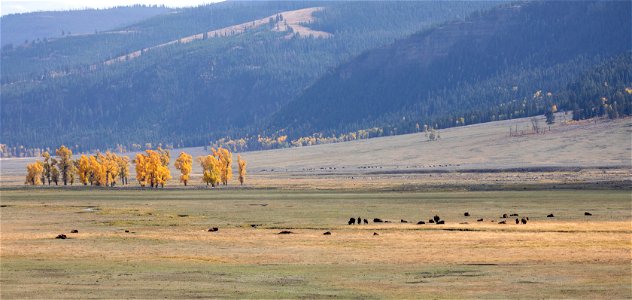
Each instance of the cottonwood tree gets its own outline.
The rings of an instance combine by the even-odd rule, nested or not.
[[[71,173],[72,175],[71,165],[72,167],[72,151],[68,148],[63,145],[58,149],[57,149],[55,153],[59,157],[58,166],[64,185],[67,185],[68,180]]]
[[[179,156],[176,160],[174,164],[175,168],[181,171],[180,181],[184,183],[186,187],[187,185],[192,168],[192,156],[184,152],[181,152]]]
[[[220,166],[220,179],[223,185],[227,185],[229,180],[232,179],[232,170],[231,166],[232,162],[232,153],[224,148],[220,147],[216,150],[212,149],[213,154],[219,162]]]
[[[244,182],[246,175],[246,167],[247,163],[246,161],[242,159],[240,155],[238,155],[238,161],[237,159],[238,165],[239,181],[242,186]]]
[[[27,165],[27,173],[26,177],[25,184],[35,185],[39,185],[42,184],[42,180],[41,180],[43,172],[44,172],[43,163],[38,161],[35,162]]]
[[[221,178],[221,171],[220,162],[217,158],[212,155],[206,155],[208,156],[199,157],[198,159],[201,165],[203,170],[203,174],[202,181],[209,185],[209,184],[213,187],[217,186],[220,182]]]

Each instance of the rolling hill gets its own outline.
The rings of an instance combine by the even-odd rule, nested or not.
[[[618,88],[608,93],[625,95],[623,88],[632,86],[629,70],[632,33],[630,16],[631,6],[630,2],[588,2],[538,1],[508,4],[483,13],[478,13],[465,20],[449,22],[415,34],[384,47],[367,51],[324,76],[273,117],[270,124],[291,137],[308,135],[314,132],[333,134],[378,126],[397,133],[414,132],[417,124],[445,127],[542,114],[555,103],[560,109],[572,110],[577,102],[569,101],[567,86],[588,73],[604,74],[616,69],[615,64],[595,71],[593,67],[611,59],[620,63],[619,73],[610,77],[610,83]],[[618,106],[629,108],[631,101],[628,92],[626,97],[621,97]],[[585,88],[593,87],[596,82],[583,81]],[[581,109],[599,109],[600,102]],[[539,91],[552,94],[534,96]]]
[[[201,145],[228,134],[244,134],[294,99],[321,76],[341,63],[367,50],[448,20],[461,19],[473,12],[495,6],[498,2],[313,2],[305,1],[275,2],[259,1],[251,2],[231,1],[160,15],[113,31],[84,36],[75,36],[2,51],[2,141],[10,146],[47,147],[63,143],[82,150],[112,147],[118,143],[132,149],[133,144]],[[305,8],[320,8],[309,15],[311,24],[296,24],[327,35],[322,37],[301,36],[296,26],[290,31],[282,15]],[[239,34],[202,34],[253,22],[258,24]],[[143,55],[135,59],[115,64],[102,63],[138,51]],[[187,43],[182,40],[201,34],[202,38]],[[267,19],[263,26],[255,20]],[[176,41],[164,47],[154,47]]]

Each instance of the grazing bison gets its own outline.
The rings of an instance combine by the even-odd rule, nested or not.
[[[552,218],[555,216],[552,214],[547,215],[548,218]]]
[[[593,215],[589,212],[585,212],[584,215],[587,216],[591,216]]]
[[[78,233],[78,230],[76,229],[74,229],[69,232],[71,233]]]
[[[464,215],[465,217],[469,217],[470,216],[469,212],[465,212]]]
[[[499,224],[506,224],[506,221],[504,220],[499,222],[497,223]]]
[[[516,225],[517,224],[521,223],[520,222],[520,221],[517,217],[515,220]]]
[[[212,227],[214,228],[210,228],[209,227],[208,232],[217,232],[219,229],[216,227]]]
[[[503,218],[508,218],[508,215],[507,214],[503,214],[502,217]]]
[[[354,218],[350,218],[348,222],[348,225],[352,225],[355,224],[356,219]]]
[[[514,214],[509,215],[513,217],[514,216],[520,216],[516,213],[512,213]]]
[[[376,232],[373,233],[374,236],[378,236],[379,234]]]
[[[429,219],[428,222],[429,223],[435,223],[433,219]]]
[[[367,219],[363,219],[364,224],[368,224],[369,223]]]
[[[527,224],[527,220],[529,219],[525,219],[524,216],[521,220],[522,224]]]
[[[403,219],[402,218],[400,222],[403,223],[407,223],[409,222]]]
[[[323,235],[331,235],[331,232],[327,231],[328,232],[324,232]]]
[[[373,221],[375,223],[381,223],[384,221],[378,218],[374,218]]]
[[[445,224],[444,220],[440,220],[436,222],[437,225],[441,225]]]
[[[293,232],[285,230],[278,233],[279,234],[292,234]]]
[[[67,236],[64,234],[60,234],[56,236],[56,239],[67,239]]]
[[[424,221],[420,221],[416,223],[419,225],[422,225],[426,223]]]
[[[357,224],[360,225],[361,225],[362,220],[361,217],[358,217],[357,220]]]
[[[481,218],[476,221],[478,222],[483,222],[484,220],[485,219]]]
[[[437,215],[436,214],[433,218],[435,222],[438,222],[441,218]]]

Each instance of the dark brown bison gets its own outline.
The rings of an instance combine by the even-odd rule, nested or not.
[[[589,212],[585,212],[584,215],[587,216],[591,216],[593,215]]]
[[[506,221],[504,220],[499,222],[497,223],[499,224],[506,224]]]
[[[441,218],[437,215],[436,214],[433,218],[435,222],[438,222]]]
[[[64,234],[60,234],[56,236],[56,239],[67,239],[67,236]]]
[[[294,232],[285,230],[278,233],[279,234],[291,234]]]
[[[469,217],[470,216],[469,212],[465,212],[464,215],[465,217]]]
[[[374,236],[378,236],[379,234],[376,232],[373,233]]]
[[[76,229],[74,229],[69,232],[71,233],[78,233],[78,230]]]
[[[331,232],[327,231],[328,232],[324,232],[323,235],[331,235]]]
[[[355,218],[350,218],[348,222],[348,225],[352,225],[355,224],[356,220]]]
[[[553,214],[549,214],[548,216],[547,214],[547,218],[552,218],[555,216]]]
[[[512,213],[514,214],[509,215],[513,217],[514,216],[520,216],[516,213]]]
[[[358,217],[357,220],[357,224],[359,225],[363,224],[361,223],[362,221],[361,217]]]
[[[400,222],[403,223],[407,223],[409,222],[403,219],[402,218]]]
[[[503,218],[508,218],[508,215],[507,214],[503,214],[502,217]]]
[[[368,224],[369,223],[367,219],[363,219],[364,224]]]
[[[426,223],[424,221],[420,221],[416,223],[419,225],[422,225]]]
[[[375,223],[381,223],[384,221],[378,218],[374,218],[373,221]]]
[[[440,220],[436,222],[437,225],[441,225],[445,224],[445,221],[444,220]]]
[[[521,223],[520,222],[520,221],[517,217],[515,220],[516,225],[517,224]]]
[[[483,222],[484,220],[485,219],[481,218],[476,221],[478,222]]]
[[[521,220],[522,224],[527,224],[527,220],[529,219],[525,219],[524,216]]]
[[[216,227],[211,227],[213,228],[209,228],[208,231],[209,232],[217,232],[219,229]]]

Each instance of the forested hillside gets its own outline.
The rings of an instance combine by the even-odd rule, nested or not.
[[[27,46],[35,42],[40,42],[44,40],[61,38],[76,35],[93,34],[100,31],[108,31],[120,27],[136,23],[151,17],[174,11],[168,8],[155,6],[151,7],[138,5],[130,7],[119,7],[108,9],[92,9],[69,11],[39,12],[7,15],[0,18],[1,28],[1,43],[3,47],[14,47]]]
[[[182,10],[176,13],[159,16],[109,32],[38,43],[31,46],[2,50],[2,142],[10,146],[45,147],[68,144],[79,150],[113,147],[118,144],[131,148],[148,143],[179,146],[202,145],[228,134],[236,135],[252,133],[261,124],[272,114],[294,99],[321,76],[338,65],[371,48],[392,43],[396,39],[446,21],[465,18],[470,13],[495,6],[499,2],[301,2],[229,2]],[[271,16],[269,25],[251,29],[242,34],[227,36],[212,36],[190,43],[178,43],[152,51],[144,52],[137,59],[106,66],[99,64],[108,59],[186,36],[254,20]],[[316,20],[306,26],[331,33],[330,38],[310,38],[275,30],[283,25],[283,12],[307,7],[323,7],[315,14]]]
[[[476,14],[463,21],[450,22],[416,34],[385,47],[368,51],[321,78],[296,100],[286,106],[272,118],[271,125],[293,139],[316,132],[334,136],[364,128],[380,127],[384,134],[399,134],[419,130],[419,126],[446,127],[496,120],[543,114],[554,105],[559,109],[582,111],[577,117],[588,117],[598,115],[601,97],[617,97],[618,112],[630,113],[630,96],[626,89],[632,87],[632,82],[629,75],[632,40],[630,13],[632,4],[628,1],[577,2],[573,1],[538,1],[508,4],[484,13]],[[607,82],[608,87],[594,88]],[[600,63],[603,67],[594,69]]]

